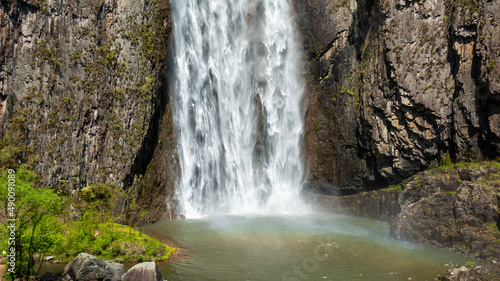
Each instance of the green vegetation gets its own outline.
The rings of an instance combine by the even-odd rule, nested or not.
[[[449,153],[445,153],[440,156],[439,163],[442,166],[451,166],[453,163],[452,158],[451,160],[451,155]]]
[[[490,68],[495,68],[496,66],[496,60],[495,59],[491,59],[489,65]]]
[[[16,161],[16,160],[21,159],[23,155],[23,151],[22,147],[15,145],[18,136],[9,135],[5,135],[0,141],[0,165],[5,167],[6,166],[11,166],[15,165]]]
[[[403,63],[402,62],[402,58],[400,54],[396,54],[396,59],[399,64]]]
[[[446,0],[445,3],[447,10],[447,15],[451,16],[453,20],[456,19],[461,19],[462,23],[466,25],[473,23],[475,18],[481,16],[483,13],[481,3],[480,1],[470,0]]]
[[[385,191],[391,191],[395,190],[396,191],[401,191],[403,188],[401,183],[400,183],[396,185],[392,185],[386,188],[380,190]]]
[[[15,229],[15,239],[11,243],[7,238],[9,235],[8,230],[5,226],[0,230],[1,244],[3,249],[9,249],[14,246],[16,257],[16,269],[15,273],[9,273],[12,279],[25,276],[30,276],[36,272],[33,256],[37,252],[43,257],[48,253],[55,251],[61,240],[62,236],[62,230],[61,225],[57,220],[56,216],[60,214],[62,210],[62,203],[60,198],[50,189],[35,189],[33,185],[36,178],[35,174],[25,168],[25,166],[21,166],[16,173],[9,173],[9,170],[4,171],[0,177],[0,203],[4,212],[3,216],[10,218],[16,218]],[[8,180],[13,178],[15,174],[15,181],[14,190],[9,189]],[[9,204],[8,195],[11,191],[15,199],[14,204]]]
[[[492,166],[498,168],[500,168],[500,162],[459,162],[454,164],[457,165],[455,166],[462,168],[466,168],[468,167],[473,168],[488,167]]]
[[[17,169],[20,176],[18,183],[26,186],[28,196],[21,196],[32,203],[19,201],[27,215],[46,214],[41,221],[33,219],[27,224],[20,240],[29,244],[21,249],[26,257],[31,256],[28,252],[55,255],[65,255],[69,259],[80,249],[106,258],[127,261],[147,259],[162,259],[171,252],[171,248],[155,249],[133,244],[137,240],[138,234],[119,250],[115,240],[128,241],[126,236],[134,232],[113,233],[117,226],[107,227],[115,223],[133,224],[148,215],[144,210],[149,202],[139,201],[146,184],[137,180],[126,192],[115,186],[107,184],[98,184],[82,188],[74,195],[75,189],[81,188],[81,182],[67,169],[63,167],[62,157],[68,157],[70,163],[78,163],[81,159],[78,149],[69,151],[68,142],[73,142],[77,148],[87,143],[83,136],[75,137],[65,133],[70,129],[86,130],[89,118],[93,118],[95,107],[105,104],[109,110],[97,113],[105,120],[113,138],[105,150],[116,162],[118,167],[133,158],[142,142],[148,126],[148,117],[155,109],[155,104],[160,98],[156,95],[159,73],[165,68],[171,21],[169,17],[169,1],[154,0],[145,2],[143,18],[135,22],[129,22],[124,29],[110,36],[101,32],[106,21],[95,21],[96,26],[83,27],[74,31],[83,39],[76,43],[59,36],[48,36],[49,28],[42,28],[45,35],[33,41],[33,50],[31,55],[34,83],[27,91],[26,97],[16,102],[0,140],[0,174],[5,177],[5,168]],[[128,30],[135,32],[136,45],[129,48],[133,58],[120,56],[121,44],[116,44],[114,38],[123,37]],[[59,183],[43,182],[45,178],[37,178],[30,172],[36,166],[44,170],[49,164],[63,179]],[[80,243],[70,243],[73,234],[80,234],[81,223],[93,215],[100,220],[93,221],[86,233],[93,235]],[[130,125],[131,129],[124,131],[129,119],[121,113],[132,108],[137,116]],[[50,231],[45,228],[51,224],[50,230],[55,231],[51,237],[59,237],[51,244],[38,245]],[[109,171],[101,167],[95,174],[95,181],[105,182]],[[98,0],[91,4],[94,12],[102,10],[105,2]],[[34,261],[26,259],[26,271],[35,272]],[[46,211],[47,197],[53,198],[54,208]],[[62,13],[72,13],[72,5],[62,5]],[[38,1],[37,5],[44,9],[48,7],[45,1]],[[53,92],[55,88],[63,86],[66,91]],[[127,252],[122,249],[136,249],[136,252]],[[20,175],[29,175],[25,180]],[[64,156],[59,151],[67,151]],[[42,212],[33,212],[39,208]],[[3,228],[0,235],[5,235]],[[5,215],[2,210],[0,216]],[[136,72],[135,61],[138,67]]]
[[[346,93],[350,95],[351,96],[355,96],[355,93],[350,90],[350,89],[346,87],[347,88],[345,88],[340,91],[342,94]]]
[[[71,205],[82,212],[78,221],[70,223],[66,226],[65,233],[68,238],[64,240],[62,247],[63,251],[54,253],[59,256],[61,260],[69,260],[81,252],[85,252],[99,257],[104,259],[122,262],[133,262],[149,260],[161,260],[166,259],[177,249],[167,246],[159,241],[139,232],[128,226],[117,224],[113,222],[119,220],[124,222],[125,218],[111,212],[126,195],[113,185],[98,184],[84,187],[75,195],[70,197]],[[59,191],[65,193],[64,188]],[[134,205],[133,200],[130,204]]]
[[[29,170],[27,166],[23,165],[17,169],[15,180],[15,209],[9,209],[8,197],[9,191],[8,181],[10,172],[15,170],[5,170],[0,177],[0,217],[7,217],[11,211],[15,214],[17,219],[15,247],[16,257],[16,273],[7,277],[14,279],[19,277],[36,275],[39,270],[36,266],[38,261],[49,255],[56,255],[59,260],[68,262],[81,252],[85,252],[104,259],[122,262],[138,262],[148,260],[163,260],[168,258],[176,249],[135,230],[131,227],[114,223],[118,220],[125,220],[122,216],[116,214],[118,203],[127,196],[115,186],[100,184],[85,187],[73,195],[69,192],[69,183],[65,182],[53,189],[35,188],[37,181],[36,175]],[[0,232],[0,246],[4,249],[10,248],[8,239],[9,233],[7,227],[1,227]]]
[[[432,169],[429,169],[432,171],[440,168],[444,168],[446,169],[451,168],[455,169],[456,168],[468,168],[477,169],[482,167],[485,168],[491,167],[500,168],[500,162],[494,161],[469,162],[453,162],[450,158],[449,154],[445,154],[447,155],[443,155],[440,159],[440,166],[436,168]]]
[[[489,230],[495,233],[500,233],[500,232],[496,223],[489,223],[487,224],[489,229]]]
[[[477,263],[475,262],[469,261],[464,264],[466,267],[472,268],[477,266]]]
[[[71,55],[70,56],[71,62],[72,60],[75,64],[81,57],[81,53],[77,51],[75,52]]]
[[[388,14],[391,10],[391,5],[390,1],[386,1],[385,4],[385,10]]]
[[[75,223],[67,232],[69,238],[65,240],[62,248],[64,251],[57,252],[60,260],[69,261],[81,252],[85,252],[107,260],[113,260],[119,262],[138,262],[152,260],[161,260],[168,259],[171,254],[176,251],[176,248],[171,247],[136,230],[128,226],[112,223],[98,223],[99,218],[92,213],[87,213],[81,220]]]

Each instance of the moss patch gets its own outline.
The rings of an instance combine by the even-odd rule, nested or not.
[[[169,258],[171,254],[178,249],[167,245],[160,241],[138,231],[128,226],[114,223],[88,224],[92,218],[87,217],[75,224],[67,230],[68,237],[60,251],[55,253],[61,260],[68,261],[75,257],[79,252],[85,252],[97,256],[102,259],[110,260],[118,262],[138,262],[156,260],[164,260]]]

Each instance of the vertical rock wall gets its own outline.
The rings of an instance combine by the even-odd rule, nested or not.
[[[362,187],[369,188],[399,181],[427,167],[452,160],[476,160],[496,157],[500,154],[498,88],[500,68],[496,63],[500,54],[499,24],[497,18],[500,14],[500,1],[425,1],[308,0],[294,0],[299,30],[304,42],[304,55],[309,90],[305,101],[306,113],[306,146],[311,184],[326,193],[338,187],[345,193]]]
[[[96,183],[114,184],[125,189],[136,186],[133,179],[145,174],[158,142],[158,134],[161,120],[169,118],[166,78],[167,47],[171,29],[169,0],[146,0],[142,1],[124,0],[17,0],[0,2],[0,117],[1,153],[0,161],[2,166],[14,166],[27,162],[40,177],[40,186],[49,187],[65,186],[71,191]],[[147,192],[136,187],[135,196],[142,198]],[[154,194],[163,196],[166,186],[159,186]],[[155,205],[148,202],[148,208],[154,209]]]

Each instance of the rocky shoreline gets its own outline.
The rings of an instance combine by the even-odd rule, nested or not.
[[[60,280],[65,281],[100,280],[107,281],[162,281],[164,280],[155,262],[143,262],[135,265],[127,271],[125,273],[124,265],[119,263],[103,260],[95,256],[84,253],[80,253],[73,261],[66,266],[63,275],[59,277],[51,273],[47,273],[40,277],[39,281],[56,281]]]
[[[498,226],[500,219],[499,205],[500,201],[500,163],[460,163],[427,170],[409,178],[397,185],[381,190],[361,193],[354,195],[340,197],[318,194],[308,194],[308,200],[316,206],[325,211],[374,219],[388,222],[391,226],[390,235],[394,238],[419,244],[453,251],[475,259],[485,260],[491,265],[481,270],[459,266],[459,271],[451,269],[444,276],[442,280],[484,280],[482,279],[459,279],[468,274],[473,274],[477,276],[487,274],[486,280],[492,280],[498,277],[499,268],[496,262],[500,260],[500,232]]]
[[[495,265],[491,266],[481,266],[471,265],[467,266],[463,265],[461,266],[453,267],[449,268],[446,272],[435,279],[439,281],[451,281],[474,280],[498,280],[500,273],[500,267]]]

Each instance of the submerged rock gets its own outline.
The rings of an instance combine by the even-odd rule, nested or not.
[[[155,262],[144,262],[134,266],[123,276],[122,281],[163,281],[163,278],[157,267]]]
[[[60,280],[59,277],[51,273],[46,273],[38,280],[41,281],[58,281]]]
[[[123,265],[115,262],[105,261],[98,258],[92,255],[84,253],[80,253],[73,261],[66,266],[62,279],[65,281],[89,281],[93,280],[110,281],[120,281],[125,271]]]

